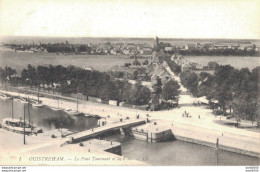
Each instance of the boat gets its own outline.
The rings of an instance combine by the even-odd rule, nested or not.
[[[50,107],[50,109],[52,109],[54,111],[61,111],[62,109],[54,107]]]
[[[82,113],[78,111],[78,107],[79,102],[78,101],[78,97],[79,93],[77,93],[77,100],[76,105],[77,107],[76,108],[77,110],[74,110],[70,109],[64,110],[67,114],[75,116],[81,115]]]
[[[1,125],[3,129],[7,129],[6,130],[22,134],[28,134],[26,135],[33,134],[41,133],[43,132],[41,128],[33,127],[35,126],[30,125],[28,121],[23,122],[25,121],[22,120],[9,118],[4,118],[2,121]]]
[[[43,104],[37,101],[31,100],[32,107],[40,108],[43,107]]]
[[[54,111],[61,111],[62,110],[59,106],[59,101],[57,97],[55,98],[57,101],[57,107],[50,107],[50,109],[52,109]]]
[[[81,113],[77,111],[69,109],[68,110],[64,110],[67,114],[72,115],[80,115]]]
[[[40,108],[43,107],[43,104],[39,103],[32,103],[32,107]]]
[[[0,94],[0,99],[5,100],[7,100],[12,99],[4,94]]]
[[[28,101],[25,99],[21,97],[20,100],[21,103],[24,104],[28,104]]]

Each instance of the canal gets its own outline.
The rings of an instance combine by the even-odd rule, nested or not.
[[[214,149],[206,146],[180,141],[153,143],[137,140],[133,138],[118,134],[105,137],[106,140],[120,142],[122,145],[122,155],[137,160],[142,161],[148,164],[155,165],[183,165],[187,166],[190,165],[201,166],[216,165],[216,154]],[[73,117],[62,111],[54,111],[47,107],[37,108],[31,106],[29,107],[30,113],[30,119],[33,124],[41,128],[45,131],[52,130],[60,127],[69,129],[73,131],[81,131],[93,128],[97,126],[97,118],[91,117]],[[218,151],[218,165],[241,165],[245,166],[254,165],[259,165],[260,159],[240,154],[224,151]],[[10,100],[5,101],[0,99],[0,121],[4,118],[11,118],[12,110],[12,101]],[[16,100],[13,104],[13,112],[14,118],[23,118],[24,106],[21,102]],[[27,105],[25,105],[26,119],[27,121],[29,118]]]

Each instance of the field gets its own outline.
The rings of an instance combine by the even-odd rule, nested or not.
[[[9,66],[16,69],[18,73],[29,64],[33,66],[43,65],[47,66],[51,64],[52,65],[60,65],[67,66],[72,65],[80,67],[92,67],[96,70],[102,71],[106,71],[110,70],[112,66],[119,65],[123,65],[126,63],[132,63],[133,59],[126,58],[126,55],[65,55],[61,54],[59,55],[55,53],[28,53],[22,52],[22,53],[3,51],[0,54],[0,67]],[[188,61],[197,62],[195,63],[206,65],[210,61],[215,61],[222,65],[229,64],[237,68],[243,68],[247,67],[251,69],[255,68],[256,66],[260,66],[260,57],[250,57],[228,56],[184,56]],[[140,59],[141,62],[145,59]]]

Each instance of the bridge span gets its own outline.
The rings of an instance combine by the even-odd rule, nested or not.
[[[73,134],[68,137],[71,139],[70,142],[75,143],[82,141],[80,140],[85,140],[96,137],[107,132],[115,130],[122,128],[127,128],[143,124],[147,123],[145,119],[136,119],[134,120],[127,120],[120,122],[118,122],[95,128]]]

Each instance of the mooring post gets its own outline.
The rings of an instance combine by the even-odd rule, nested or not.
[[[219,138],[217,138],[216,143],[216,165],[218,165],[218,156],[219,142]]]
[[[163,130],[163,141],[167,140],[165,138],[165,134]]]

